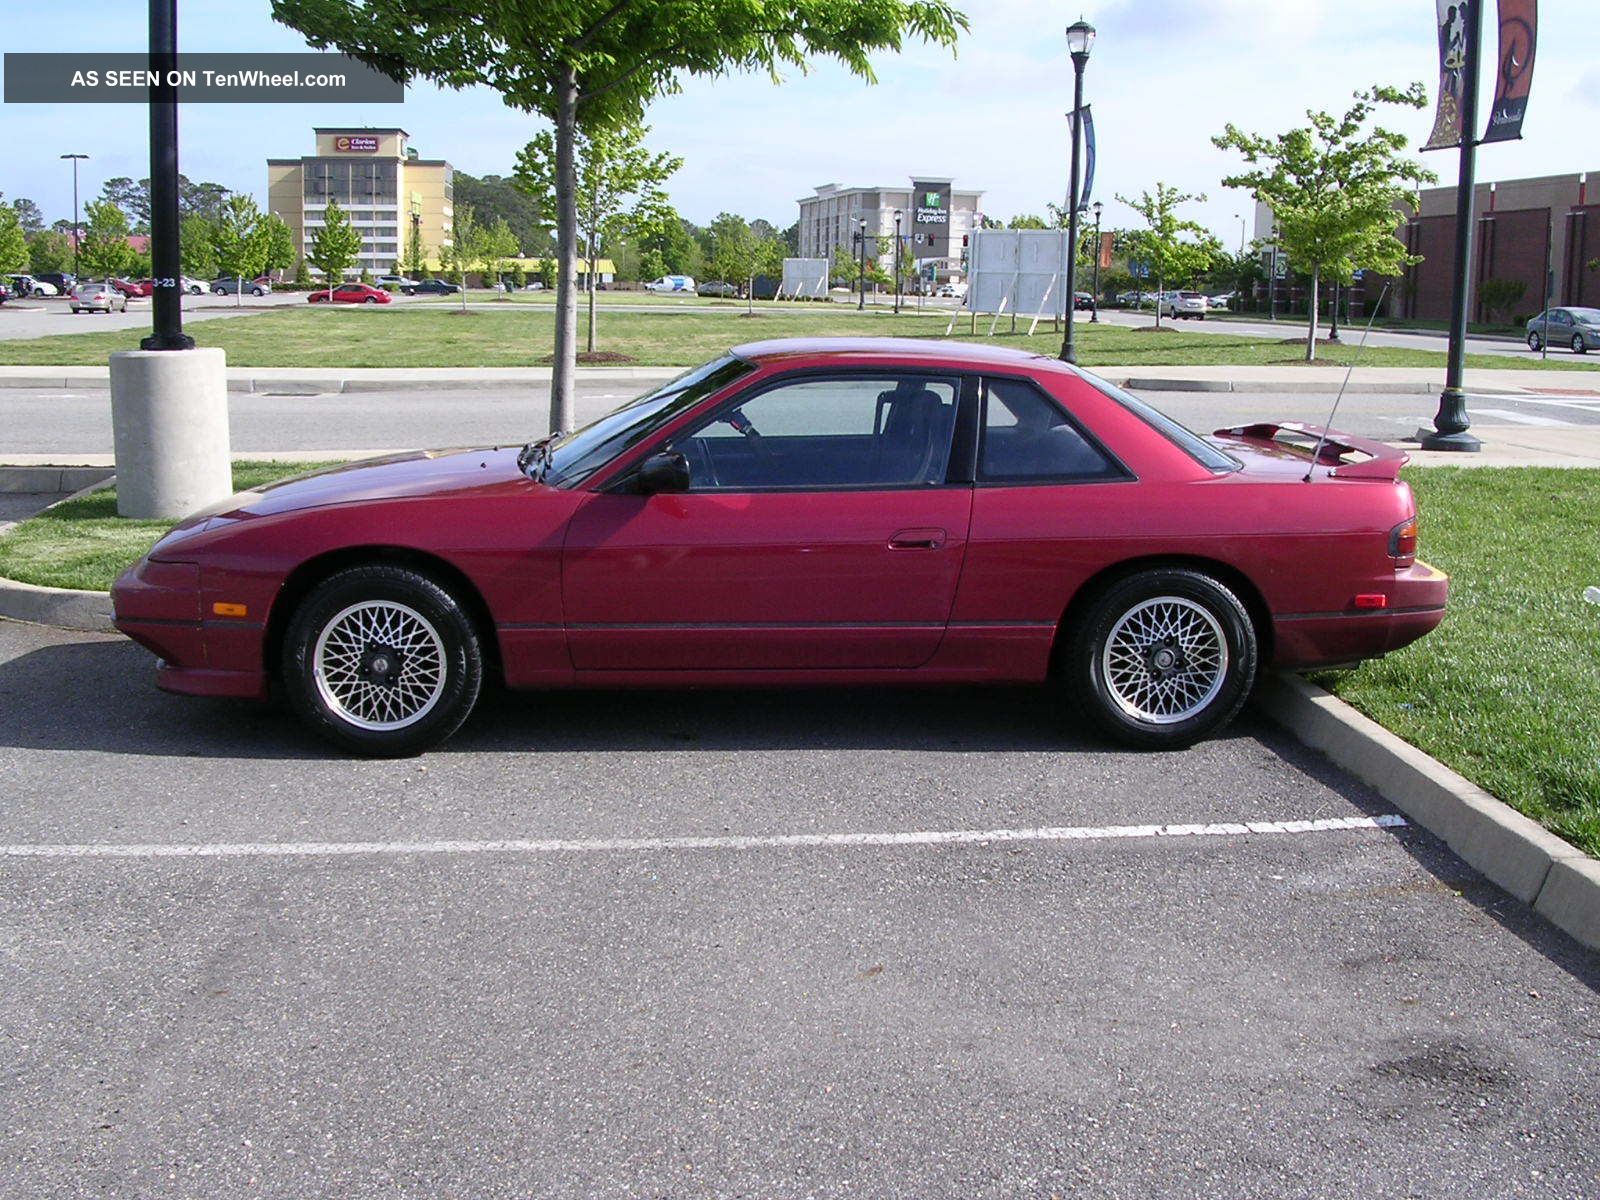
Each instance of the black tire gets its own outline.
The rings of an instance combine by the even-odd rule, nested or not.
[[[1582,334],[1574,334],[1571,345],[1572,349],[1575,354],[1582,355],[1587,353],[1587,346],[1584,338]]]
[[[1217,732],[1239,712],[1254,684],[1258,662],[1258,641],[1251,617],[1236,595],[1220,581],[1199,571],[1177,567],[1150,569],[1114,582],[1094,597],[1069,632],[1058,672],[1071,700],[1090,724],[1111,738],[1141,749],[1175,749],[1185,747]],[[1175,662],[1159,664],[1168,670],[1167,678],[1185,679],[1191,688],[1205,692],[1187,708],[1173,705],[1174,711],[1156,714],[1160,699],[1147,701],[1144,711],[1106,677],[1107,647],[1125,618],[1131,618],[1145,605],[1162,602],[1166,607],[1146,612],[1175,612],[1183,616],[1202,646],[1220,634],[1227,651],[1214,672],[1186,671],[1181,646],[1153,639],[1144,645],[1151,654],[1175,653]],[[1152,659],[1139,668],[1154,676],[1158,664]],[[1124,670],[1123,690],[1130,687]],[[1130,645],[1119,637],[1118,646]]]
[[[280,670],[284,693],[299,718],[321,737],[342,748],[368,757],[408,757],[422,752],[448,739],[469,717],[482,687],[483,659],[479,636],[469,615],[451,592],[424,574],[409,568],[380,563],[343,569],[318,585],[297,607],[285,633]],[[368,727],[331,700],[332,690],[320,683],[315,668],[318,644],[324,633],[355,606],[377,603],[400,605],[423,619],[438,639],[430,651],[442,662],[443,678],[419,716],[407,718],[408,723],[378,722],[379,728]],[[392,679],[400,673],[384,658],[390,648],[366,641],[360,671],[384,669],[394,672],[386,686],[391,697],[401,696]],[[423,652],[429,652],[427,637],[422,638]],[[395,657],[404,670],[404,654]]]
[[[267,293],[261,288],[257,287],[257,288],[252,289],[252,295],[256,297],[262,297]]]
[[[363,303],[368,304],[378,304],[378,298],[370,296],[364,299]]]
[[[1537,353],[1542,349],[1542,342],[1540,336],[1537,332],[1530,332],[1527,337],[1527,341],[1530,351]]]

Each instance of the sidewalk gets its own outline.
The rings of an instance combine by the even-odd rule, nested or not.
[[[523,368],[234,368],[227,370],[229,391],[285,394],[382,393],[449,388],[496,389],[549,385],[552,371],[547,367]],[[1342,366],[1112,366],[1089,367],[1094,374],[1132,390],[1333,395],[1343,386],[1348,369]],[[1484,369],[1467,373],[1468,393],[1512,395],[1544,392],[1600,396],[1600,371]],[[107,366],[0,366],[0,388],[108,388]],[[1348,388],[1351,393],[1399,393],[1438,394],[1444,384],[1444,368],[1357,367]],[[667,381],[685,371],[678,367],[578,367],[579,380],[650,383]]]

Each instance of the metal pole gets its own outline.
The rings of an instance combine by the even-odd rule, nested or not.
[[[1456,220],[1454,277],[1446,379],[1432,429],[1418,429],[1417,437],[1423,449],[1468,452],[1481,450],[1481,442],[1467,432],[1470,426],[1463,387],[1465,347],[1470,310],[1472,241],[1474,232],[1475,167],[1479,64],[1482,32],[1482,12],[1486,0],[1470,0],[1466,5],[1466,42],[1461,105],[1461,141]]]
[[[1098,312],[1098,307],[1100,296],[1100,271],[1102,252],[1101,229],[1102,207],[1098,202],[1094,205],[1095,215],[1095,231],[1092,310],[1091,323],[1099,323]]]
[[[1329,341],[1336,344],[1340,341],[1339,330],[1339,320],[1340,288],[1339,281],[1334,279],[1332,289],[1331,322]]]
[[[78,161],[88,156],[77,154],[67,155],[72,160],[74,209],[73,228],[73,273],[75,282],[79,274],[79,256],[81,240]]]
[[[1076,265],[1079,231],[1079,209],[1081,121],[1084,77],[1087,56],[1074,54],[1074,105],[1071,126],[1071,144],[1069,202],[1069,231],[1065,304],[1065,332],[1060,358],[1067,363],[1076,363],[1074,328]]]
[[[1278,230],[1275,224],[1272,229],[1272,240],[1268,271],[1269,277],[1269,321],[1277,322],[1277,272],[1279,251],[1278,244]]]
[[[866,288],[866,224],[864,218],[858,220],[857,236],[859,240],[859,272],[858,276],[859,292],[858,311],[865,311]]]
[[[142,350],[181,350],[194,348],[194,340],[182,332],[179,230],[177,90],[167,73],[176,68],[177,42],[176,0],[149,0],[149,64],[156,81],[149,88],[150,136],[150,210],[152,267],[156,284],[152,293],[152,335],[140,341]]]
[[[894,282],[895,289],[894,302],[894,311],[897,316],[901,310],[901,264],[902,258],[901,225],[902,217],[900,213],[896,211],[895,218]]]

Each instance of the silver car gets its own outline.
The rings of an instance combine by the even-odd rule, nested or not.
[[[127,311],[127,297],[107,282],[84,282],[75,286],[71,292],[70,305],[72,313]]]
[[[1569,347],[1575,354],[1585,354],[1591,349],[1600,350],[1600,309],[1579,307],[1563,307],[1550,309],[1530,319],[1527,324],[1527,344],[1532,351],[1540,352],[1547,343],[1552,347]]]
[[[1207,298],[1199,292],[1187,291],[1177,291],[1164,294],[1159,306],[1162,314],[1175,320],[1180,318],[1204,320],[1208,309]]]

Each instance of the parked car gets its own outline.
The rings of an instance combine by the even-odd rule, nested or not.
[[[726,298],[737,298],[741,290],[734,284],[724,281],[717,280],[700,283],[696,289],[698,295],[702,296]]]
[[[2,280],[0,280],[0,306],[12,298],[12,293],[8,285]]]
[[[237,277],[223,277],[216,280],[209,286],[213,295],[231,295],[245,293],[259,297],[269,294],[271,290],[271,281],[264,277],[245,279]]]
[[[18,297],[22,298],[54,296],[61,294],[54,285],[27,274],[19,274],[11,277],[12,283]]]
[[[1175,320],[1180,318],[1204,320],[1207,312],[1207,299],[1202,293],[1190,291],[1175,291],[1164,294],[1160,306],[1161,314]]]
[[[392,302],[392,295],[383,289],[360,283],[344,283],[330,290],[324,288],[313,291],[308,295],[308,303],[316,303],[387,304]]]
[[[122,295],[129,298],[139,298],[151,296],[153,289],[153,281],[134,281],[118,278],[114,278],[108,281]]]
[[[1208,307],[1213,310],[1226,311],[1230,309],[1232,300],[1236,297],[1234,292],[1207,297]]]
[[[44,272],[34,276],[35,283],[47,285],[53,290],[35,294],[56,295],[70,295],[73,288],[78,281],[76,276],[71,273],[53,272]]]
[[[546,291],[545,285],[542,280],[536,280],[528,281],[525,285],[524,290],[530,292]]]
[[[202,280],[186,276],[181,276],[179,282],[181,289],[193,295],[200,295],[210,291],[212,285]]]
[[[1095,305],[1093,295],[1085,292],[1074,292],[1074,309],[1077,311],[1089,311],[1094,309]]]
[[[1564,346],[1577,354],[1585,354],[1591,349],[1600,350],[1600,309],[1579,307],[1552,308],[1527,321],[1527,343],[1534,352],[1542,351],[1547,342],[1550,347]]]
[[[644,284],[645,291],[656,293],[694,293],[696,288],[695,280],[691,277],[686,275],[668,275]]]
[[[415,286],[412,294],[421,295],[451,295],[460,293],[461,289],[460,285],[444,280],[435,278],[420,281]]]
[[[127,311],[127,297],[110,282],[86,282],[76,284],[70,295],[71,313]]]
[[[407,295],[411,295],[419,281],[400,275],[389,274],[377,277],[376,286],[386,289],[399,291]]]
[[[1352,663],[1409,645],[1442,621],[1449,580],[1417,559],[1417,508],[1399,473],[1408,456],[1382,443],[1297,425],[1260,423],[1200,437],[1111,384],[1065,363],[1016,350],[923,340],[813,339],[746,344],[578,429],[513,448],[400,453],[245,491],[183,520],[114,585],[116,627],[159,657],[159,686],[171,692],[261,699],[277,693],[314,732],[357,754],[414,754],[449,737],[469,716],[490,672],[513,688],[941,683],[1052,684],[1040,704],[1068,703],[1083,723],[1137,747],[1180,747],[1220,730],[1242,706],[1259,671]]]

